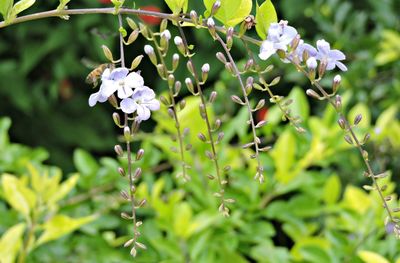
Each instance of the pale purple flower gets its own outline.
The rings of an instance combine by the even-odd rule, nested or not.
[[[321,61],[325,61],[327,65],[326,70],[331,70],[335,68],[337,66],[339,69],[343,71],[347,71],[347,67],[341,62],[340,61],[345,59],[346,58],[343,52],[342,52],[338,50],[331,50],[330,48],[330,44],[324,40],[323,39],[317,41],[317,48],[318,50],[317,59]]]
[[[120,104],[121,110],[126,113],[130,114],[136,112],[137,115],[136,120],[140,122],[141,121],[149,119],[152,111],[159,110],[160,106],[159,100],[155,99],[155,94],[153,90],[145,86],[141,89],[136,89],[131,97],[123,99]]]
[[[263,60],[267,60],[270,56],[274,54],[279,50],[287,51],[287,47],[293,40],[297,34],[297,30],[292,27],[287,25],[287,21],[282,20],[278,23],[271,23],[268,32],[267,40],[263,41],[260,48],[260,52],[259,57]]]
[[[302,41],[301,39],[300,42],[297,48],[296,49],[296,53],[300,61],[303,61],[303,55],[306,50],[309,56],[310,57],[316,57],[318,53],[317,49],[310,45],[311,44],[304,43],[303,39]]]
[[[133,89],[141,89],[144,85],[144,81],[142,77],[138,73],[134,72],[129,73],[128,69],[124,67],[120,67],[122,68],[117,68],[111,71],[110,69],[106,69],[103,73],[101,78],[102,82],[99,91],[91,95],[89,99],[89,104],[92,108],[97,102],[105,102],[113,93],[117,91],[117,96],[121,99],[130,97],[133,93]]]

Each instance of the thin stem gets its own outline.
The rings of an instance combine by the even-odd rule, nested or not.
[[[177,108],[174,93],[171,87],[169,87],[169,93],[171,100],[172,105],[171,106],[172,109],[174,114],[174,119],[176,124],[175,127],[177,131],[178,138],[180,150],[180,155],[182,163],[181,165],[182,167],[182,175],[184,180],[188,180],[189,178],[187,174],[187,165],[185,161],[184,146],[183,138],[179,119],[177,115]],[[162,64],[165,68],[167,72],[170,72],[164,58],[163,54],[161,53],[161,49],[157,41],[154,36],[153,32],[149,29],[149,32],[151,36],[151,38],[156,48],[157,52],[158,55]]]
[[[18,259],[18,263],[24,263],[28,254],[28,248],[31,241],[34,236],[34,233],[36,228],[36,224],[34,219],[32,217],[32,222],[29,224],[28,231],[27,235],[23,242],[21,253],[19,255]]]
[[[259,141],[256,132],[256,125],[252,114],[252,110],[248,97],[246,93],[246,89],[244,84],[237,66],[227,46],[220,36],[216,33],[215,36],[218,42],[220,43],[224,50],[229,60],[233,67],[234,72],[239,82],[245,101],[249,115],[249,119],[252,131],[253,137],[253,142],[255,147],[256,155],[255,155],[257,162],[258,167],[257,168],[257,172],[256,179],[259,179],[260,182],[263,182],[264,178],[263,173],[262,175],[263,169],[259,156]]]
[[[201,102],[204,106],[204,117],[206,124],[212,152],[213,158],[212,158],[214,163],[218,182],[220,190],[221,198],[223,204],[224,202],[224,197],[225,193],[224,188],[222,181],[222,177],[220,173],[220,171],[214,139],[212,134],[212,130],[207,110],[205,97],[203,93],[202,89],[195,65],[192,60],[191,56],[187,56],[190,63],[192,63],[194,71],[193,73],[197,89],[197,91],[199,94],[201,101]],[[190,54],[189,53],[188,43],[186,37],[182,28],[178,22],[177,26],[179,30],[185,49],[186,54]]]
[[[312,85],[313,85],[320,91],[324,98],[328,100],[328,101],[334,108],[338,114],[340,118],[344,121],[345,125],[345,131],[350,134],[351,138],[355,141],[355,146],[358,150],[363,159],[365,165],[367,169],[368,175],[372,180],[374,186],[378,192],[378,194],[388,215],[391,222],[397,224],[387,202],[379,185],[376,178],[369,161],[367,157],[364,156],[364,150],[358,138],[349,122],[343,113],[343,110],[338,108],[335,103],[333,99],[323,88],[318,81],[311,81]],[[299,65],[291,61],[294,66],[299,70],[307,77],[309,76],[306,71]]]
[[[74,9],[54,10],[46,11],[28,15],[18,17],[7,23],[4,21],[0,22],[0,28],[3,28],[7,26],[24,22],[42,19],[52,17],[60,17],[72,15],[100,14],[105,14],[116,15],[115,8],[86,8],[84,9]],[[173,21],[181,21],[190,23],[194,22],[191,19],[177,16],[177,15],[145,10],[125,8],[120,8],[117,14],[136,15],[143,15],[156,17],[163,18]],[[253,44],[260,45],[262,41],[246,36],[239,36],[236,32],[235,35],[236,37],[241,38]],[[226,33],[226,28],[217,26],[215,29],[223,33]],[[206,23],[207,22],[203,21],[203,25],[199,26],[200,27],[206,29]]]
[[[135,204],[134,181],[134,179],[132,171],[132,152],[131,147],[130,140],[126,140],[126,146],[128,165],[129,192],[131,205],[131,207],[133,228],[134,236],[134,240],[136,241],[137,237],[136,211]],[[124,46],[122,33],[120,31],[120,53],[121,67],[125,67]],[[126,112],[124,115],[124,129],[129,126],[129,122],[128,115]],[[120,28],[124,27],[123,26],[121,14],[118,14],[119,29]],[[133,247],[136,247],[136,243],[137,242],[133,242]]]

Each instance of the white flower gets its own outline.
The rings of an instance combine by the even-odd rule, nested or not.
[[[297,30],[292,27],[287,25],[287,21],[281,21],[278,23],[271,23],[270,27],[269,27],[267,40],[263,41],[260,50],[259,58],[263,60],[267,60],[270,56],[274,54],[279,50],[287,51],[287,47],[293,40],[297,34]]]
[[[183,41],[181,37],[177,36],[175,36],[174,39],[175,46],[176,44],[178,46],[183,44]]]
[[[122,111],[129,114],[136,112],[137,115],[135,119],[139,122],[149,119],[152,111],[159,110],[160,106],[159,100],[155,99],[155,94],[153,90],[145,86],[141,89],[136,89],[133,94],[130,98],[126,98],[121,101],[120,106]]]
[[[129,69],[122,67],[113,70],[107,69],[103,72],[102,77],[102,83],[100,87],[99,91],[91,95],[89,99],[89,104],[92,108],[97,102],[104,102],[113,94],[117,91],[117,96],[121,99],[130,97],[133,93],[133,89],[142,89],[144,85],[144,81],[142,77],[138,73],[134,72],[129,73]]]
[[[215,23],[214,19],[210,17],[210,18],[207,19],[207,26],[210,27],[215,27]]]
[[[152,46],[150,45],[145,45],[144,47],[144,51],[147,55],[155,53],[154,52],[154,50]]]
[[[206,72],[206,73],[210,71],[210,65],[207,63],[205,63],[202,67],[202,69],[201,67],[202,72]]]

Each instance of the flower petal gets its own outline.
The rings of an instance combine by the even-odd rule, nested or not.
[[[336,61],[336,65],[339,69],[343,71],[347,71],[348,69],[347,68],[342,62]]]
[[[141,121],[146,120],[150,118],[151,113],[149,109],[141,105],[138,105],[137,110],[137,118],[135,118],[139,121]]]
[[[129,97],[132,96],[133,92],[132,88],[128,87],[125,85],[118,87],[118,91],[117,95],[120,99],[124,99]]]
[[[122,111],[128,114],[130,114],[136,111],[138,105],[136,104],[134,100],[130,98],[126,98],[121,101],[120,106]]]
[[[317,41],[317,46],[319,53],[322,53],[324,55],[328,55],[328,53],[330,50],[330,44],[324,40],[322,39]]]
[[[346,59],[346,57],[343,52],[342,52],[339,50],[332,50],[330,51],[329,51],[328,55],[331,59],[338,60],[342,60]]]
[[[131,72],[125,79],[125,85],[129,86],[129,87],[134,89],[143,87],[144,85],[144,80],[142,76],[135,72]]]
[[[112,80],[104,80],[101,85],[100,88],[100,92],[101,92],[103,96],[108,97],[112,95],[118,88],[119,84]]]
[[[274,48],[274,43],[268,40],[264,41],[263,41],[261,46],[260,49],[260,53],[259,55],[260,59],[265,60],[266,60],[272,55],[276,53],[277,49]]]
[[[128,69],[124,67],[119,67],[121,68],[117,68],[112,71],[110,75],[110,79],[115,80],[119,80],[123,79],[128,75],[129,71]]]
[[[153,111],[161,109],[160,108],[160,102],[158,100],[154,99],[147,101],[144,103],[143,104],[149,109]]]

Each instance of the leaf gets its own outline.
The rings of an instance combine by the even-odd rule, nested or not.
[[[274,6],[270,0],[266,0],[260,7],[257,2],[256,13],[256,18],[255,16],[256,25],[256,29],[257,33],[261,39],[266,39],[268,30],[270,26],[271,23],[277,22],[277,16],[276,11]]]
[[[7,230],[3,235],[0,240],[0,258],[2,263],[10,263],[15,262],[18,252],[23,242],[23,236],[25,228],[25,224],[24,223],[20,223],[20,224],[15,225]]]
[[[293,117],[298,116],[300,116],[303,121],[307,120],[310,110],[308,101],[304,91],[300,88],[298,87],[294,87],[290,93],[287,98],[293,100],[293,102],[288,106],[291,110],[291,113]]]
[[[70,233],[81,227],[81,226],[90,222],[97,218],[94,215],[85,217],[77,218],[71,218],[67,216],[63,215],[56,215],[50,219],[50,220],[43,224],[44,231],[37,241],[35,246],[38,246],[45,243],[59,238],[62,236]]]
[[[389,263],[389,261],[387,259],[380,255],[374,252],[365,250],[362,250],[357,252],[357,255],[362,259],[364,263]]]
[[[35,193],[26,186],[26,182],[17,178],[14,176],[7,174],[2,174],[2,185],[4,193],[4,196],[8,203],[16,210],[21,213],[27,218],[29,218],[30,213],[32,209],[36,203],[36,197]]]
[[[84,175],[93,175],[97,172],[99,168],[97,163],[95,159],[88,152],[81,149],[78,149],[74,151],[73,159],[74,163],[74,164],[79,172]]]
[[[165,2],[174,14],[179,14],[181,11],[182,10],[184,14],[187,10],[188,6],[188,0],[165,0]]]
[[[9,143],[9,140],[8,131],[11,125],[11,121],[10,118],[1,118],[0,121],[0,149],[5,149],[6,145],[10,144]]]
[[[60,0],[60,2],[57,8],[57,10],[64,10],[66,6],[70,1],[71,0]]]
[[[5,21],[9,17],[9,13],[13,4],[14,1],[12,0],[1,0],[0,3],[0,11]]]
[[[291,181],[296,174],[290,173],[291,168],[295,160],[296,145],[296,141],[293,135],[289,129],[286,129],[280,136],[275,145],[271,153],[271,155],[274,161],[276,170],[275,174],[276,180],[283,183],[287,183]]]
[[[218,20],[222,22],[225,26],[232,27],[243,21],[250,13],[252,8],[252,0],[237,0],[233,1],[229,0],[221,0],[221,5],[215,16]],[[208,13],[211,13],[212,7],[216,0],[203,0]]]
[[[336,175],[331,175],[326,181],[325,186],[324,184],[323,200],[324,200],[326,204],[332,204],[336,203],[339,198],[341,190],[341,185],[340,178]]]
[[[25,10],[31,7],[35,2],[35,0],[20,0],[13,6],[12,13],[16,15]]]
[[[188,231],[193,212],[190,206],[187,202],[184,202],[177,205],[174,210],[174,216],[173,229],[175,234],[179,237],[186,239],[189,237],[190,232]]]
[[[343,200],[343,204],[347,207],[359,213],[360,214],[364,214],[368,209],[371,205],[371,200],[367,194],[364,191],[357,187],[350,185],[348,185],[345,191]]]
[[[55,203],[62,199],[74,188],[77,183],[79,178],[79,174],[75,174],[69,178],[59,186],[57,192],[52,195],[49,199],[48,201],[52,203]]]

